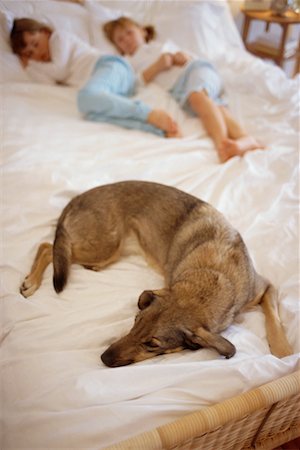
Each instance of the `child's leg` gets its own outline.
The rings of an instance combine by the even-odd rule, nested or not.
[[[220,106],[221,113],[222,113],[226,122],[228,133],[228,137],[232,139],[238,139],[247,135],[247,133],[245,129],[234,119],[231,113],[228,108],[224,106]]]
[[[125,98],[119,95],[112,94],[104,91],[100,91],[96,94],[89,94],[81,90],[78,95],[78,104],[80,112],[89,120],[99,122],[111,123],[123,127],[131,129],[138,129],[144,131],[153,133],[161,136],[165,135],[168,137],[175,137],[178,132],[177,124],[173,120],[167,113],[161,110],[151,110],[151,108],[142,102]]]
[[[253,150],[260,148],[265,148],[262,144],[252,136],[249,135],[245,130],[233,117],[228,109],[224,106],[220,106],[220,109],[223,115],[227,125],[228,133],[228,137],[224,139],[223,143],[221,144],[219,153],[221,161],[224,162],[230,158],[234,156],[241,156],[248,151]]]
[[[207,132],[214,142],[217,150],[220,161],[224,162],[234,156],[241,156],[248,151],[262,148],[262,145],[254,138],[248,135],[244,129],[235,120],[230,113],[225,107],[216,105],[208,96],[203,89],[201,92],[193,92],[189,95],[188,100],[189,104],[194,112],[199,116]]]
[[[187,101],[192,110],[201,120],[207,132],[214,142],[220,160],[223,162],[233,156],[242,156],[246,151],[253,150],[262,146],[254,138],[248,135],[241,125],[238,124],[226,108],[215,103],[214,99],[220,101],[222,90],[222,83],[218,74],[212,65],[207,62],[198,60],[191,63],[172,89],[171,93],[178,102],[183,105]]]
[[[188,100],[189,104],[192,109],[201,120],[205,129],[214,142],[218,153],[224,139],[228,137],[227,124],[224,115],[221,110],[208,96],[204,90],[197,92],[193,92],[189,95]]]
[[[126,98],[131,94],[133,90],[135,80],[130,71],[126,66],[117,62],[114,65],[110,60],[109,64],[99,65],[87,84],[78,92],[78,106],[79,110],[87,119],[95,121],[113,123],[128,128],[133,128],[151,132],[156,134],[163,135],[165,131],[167,136],[177,133],[177,125],[165,111],[153,110],[143,102]]]

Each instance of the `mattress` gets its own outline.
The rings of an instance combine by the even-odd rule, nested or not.
[[[82,5],[52,1],[1,1],[1,56],[2,70],[1,93],[1,305],[2,449],[100,449],[185,416],[200,409],[225,400],[294,372],[299,364],[299,202],[298,127],[299,78],[288,79],[281,69],[258,59],[246,52],[225,2],[174,2],[172,8],[165,2],[101,2],[87,1]],[[137,300],[142,290],[162,288],[164,279],[149,266],[131,241],[120,260],[99,273],[73,264],[67,288],[57,296],[52,285],[52,266],[47,267],[41,288],[27,300],[19,292],[19,288],[30,267],[40,241],[52,242],[57,218],[70,199],[89,188],[122,180],[147,180],[173,186],[207,201],[217,208],[242,235],[258,272],[269,279],[278,289],[278,312],[294,354],[280,360],[271,354],[267,343],[264,317],[260,305],[243,314],[222,334],[237,347],[237,354],[229,360],[223,359],[212,350],[185,351],[164,355],[133,365],[109,369],[100,361],[100,355],[114,341],[128,332],[137,312]],[[154,83],[139,90],[136,96],[152,106],[168,110],[181,125],[183,133],[182,139],[167,139],[139,131],[123,129],[110,124],[94,123],[83,120],[76,109],[76,89],[55,85],[35,84],[28,79],[9,49],[7,35],[11,17],[26,16],[44,18],[75,33],[92,44],[114,51],[101,34],[101,23],[122,13],[156,23],[163,39],[167,36],[192,52],[211,58],[222,76],[229,107],[246,129],[264,142],[266,149],[249,152],[220,164],[212,142],[198,119],[181,110],[172,98]]]

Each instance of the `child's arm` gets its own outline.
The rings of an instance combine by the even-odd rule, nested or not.
[[[163,71],[168,70],[172,67],[173,63],[173,55],[170,53],[163,53],[155,62],[142,72],[142,77],[144,81],[146,84],[150,82],[155,79],[155,78],[159,73]]]
[[[53,65],[51,62],[42,62],[31,60],[29,60],[27,65],[25,68],[26,72],[32,80],[38,83],[47,84],[53,85],[57,83],[57,78],[51,69]]]
[[[50,45],[51,53],[51,60],[48,62],[41,61],[25,58],[20,59],[23,67],[31,79],[39,83],[48,84],[62,84],[68,78],[72,60],[72,56],[76,53],[77,48],[81,43],[77,45],[78,38],[64,31],[60,32],[54,31],[51,37]]]

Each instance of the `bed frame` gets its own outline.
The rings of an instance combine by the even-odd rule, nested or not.
[[[149,9],[146,17],[160,19],[158,25],[163,37],[175,38],[180,28],[180,46],[204,55],[209,52],[222,71],[234,114],[248,127],[259,132],[258,138],[266,138],[269,150],[250,154],[246,158],[218,167],[213,145],[196,125],[187,122],[186,139],[177,142],[157,141],[132,130],[128,132],[108,124],[93,124],[80,120],[75,105],[75,92],[71,88],[29,84],[24,71],[9,46],[9,31],[12,17],[35,14],[101,48],[109,48],[103,36],[101,23],[112,18],[108,2],[87,2],[82,6],[61,1],[41,2],[0,0],[3,22],[0,35],[0,73],[5,79],[0,96],[3,112],[3,174],[3,246],[5,282],[2,350],[5,363],[3,373],[4,426],[0,444],[3,449],[29,448],[127,450],[270,450],[300,436],[300,367],[296,368],[297,354],[284,359],[269,358],[262,313],[243,317],[241,341],[236,328],[229,334],[239,346],[240,358],[226,371],[222,361],[209,361],[215,356],[191,354],[162,358],[163,373],[158,360],[148,373],[146,365],[134,381],[145,380],[150,389],[134,389],[127,394],[131,371],[104,368],[100,364],[98,351],[126,328],[136,309],[135,295],[143,289],[143,283],[161,282],[159,277],[145,275],[139,259],[123,261],[119,268],[97,275],[80,269],[74,274],[76,281],[62,300],[56,297],[50,283],[51,270],[38,295],[29,301],[23,299],[18,290],[37,242],[50,236],[54,218],[70,197],[97,184],[136,178],[165,183],[187,191],[217,206],[241,233],[249,246],[256,268],[280,286],[280,314],[291,344],[297,351],[297,324],[299,333],[297,283],[298,277],[295,245],[297,229],[295,198],[297,202],[297,167],[296,88],[277,69],[243,52],[242,41],[226,7],[226,1],[198,2],[203,7],[189,10],[188,0]],[[208,383],[208,394],[203,397],[198,373],[209,373],[213,362],[216,384],[225,376],[220,396],[214,394],[214,384]],[[149,374],[169,374],[178,367],[183,375],[150,386]],[[153,2],[124,2],[125,12],[142,17],[142,3],[148,6]],[[105,307],[126,289],[124,314],[118,314],[118,303],[111,310]],[[189,388],[190,363],[194,371],[191,393],[177,399],[175,389]],[[91,302],[84,316],[81,286],[87,287]],[[165,389],[167,402],[155,410],[155,401]],[[126,376],[125,395],[117,395],[114,390]],[[126,436],[118,430],[116,413],[120,404],[119,425],[128,427]],[[156,422],[144,423],[149,431],[139,434],[143,416]],[[156,98],[160,108],[169,105],[167,97]],[[98,300],[102,282],[106,298],[102,306]],[[149,398],[153,400],[151,413],[142,409]],[[151,89],[140,98],[146,101],[157,93]],[[264,262],[266,254],[277,241],[279,245]],[[256,364],[252,372],[245,377],[241,371]],[[114,384],[105,386],[104,381],[110,382],[111,370],[116,378]],[[121,2],[111,1],[115,9],[124,9]],[[252,99],[251,88],[255,84],[258,89]],[[257,340],[252,339],[256,329],[260,331]],[[132,400],[133,414],[126,406]],[[229,45],[234,50],[224,57]],[[284,260],[276,264],[281,251]],[[202,407],[209,398],[211,406]],[[20,196],[20,186],[27,186]],[[249,335],[252,345],[245,345]],[[47,381],[42,378],[48,368]],[[28,112],[24,121],[24,107]],[[256,317],[262,325],[256,326]],[[233,382],[237,373],[238,384]]]
[[[227,450],[244,450],[249,449],[270,450],[282,444],[300,436],[300,370],[291,374],[234,397],[210,407],[204,408],[175,421],[127,440],[106,448],[106,450],[176,450],[214,450],[218,449]]]

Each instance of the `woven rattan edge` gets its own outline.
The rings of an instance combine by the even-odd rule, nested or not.
[[[162,442],[159,434],[156,428],[152,430],[138,435],[125,441],[120,442],[110,447],[107,447],[105,450],[155,450],[162,449]]]
[[[106,448],[105,450],[157,450],[175,447],[181,443],[214,430],[229,422],[240,419],[262,408],[266,408],[279,401],[298,394],[300,390],[300,370],[239,395],[231,398],[212,406],[206,407],[200,410],[185,416],[175,421],[157,428],[148,432],[143,433],[127,440]]]
[[[259,443],[255,445],[255,450],[268,450],[273,449],[293,440],[299,437],[300,437],[300,427],[298,426],[296,427],[280,433],[275,436],[270,437],[265,441]]]

